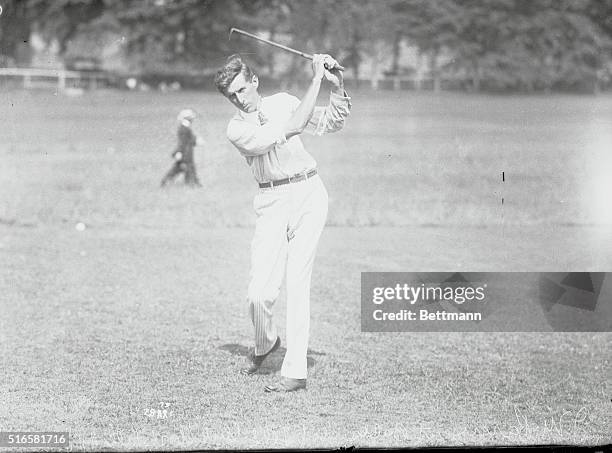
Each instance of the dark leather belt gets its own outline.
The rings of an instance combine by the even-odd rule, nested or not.
[[[259,183],[259,188],[270,188],[291,183],[294,183],[302,181],[312,177],[317,174],[317,169],[312,169],[306,172],[299,173],[287,178],[279,180],[261,183]]]

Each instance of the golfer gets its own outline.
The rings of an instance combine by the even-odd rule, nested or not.
[[[287,290],[286,351],[279,381],[265,387],[265,392],[289,392],[306,388],[307,360],[310,314],[310,283],[317,245],[326,220],[328,205],[328,194],[318,174],[315,160],[304,148],[299,135],[307,129],[315,135],[341,130],[351,108],[350,99],[344,89],[342,73],[334,67],[338,64],[330,55],[315,54],[312,63],[312,80],[302,100],[286,93],[263,97],[258,93],[259,83],[257,75],[244,63],[239,55],[232,55],[216,74],[215,83],[219,90],[238,110],[227,126],[227,137],[245,158],[259,186],[254,202],[256,218],[255,232],[251,246],[251,266],[247,297],[250,315],[255,331],[255,348],[247,366],[240,373],[251,375],[257,372],[265,358],[282,344],[273,317],[272,308],[278,296],[285,273]],[[328,107],[314,106],[324,78],[332,84]]]

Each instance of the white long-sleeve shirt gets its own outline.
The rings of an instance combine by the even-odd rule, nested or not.
[[[316,160],[305,150],[299,135],[285,139],[284,127],[301,102],[298,98],[287,93],[279,93],[261,99],[259,110],[251,113],[239,111],[230,121],[227,128],[227,137],[245,158],[252,171],[258,183],[283,179],[316,167]],[[316,136],[340,130],[349,114],[351,106],[350,99],[346,93],[342,96],[331,92],[329,106],[315,108],[306,130]],[[260,116],[265,117],[265,124],[261,125]]]

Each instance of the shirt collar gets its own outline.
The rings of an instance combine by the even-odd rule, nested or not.
[[[259,122],[259,112],[263,107],[266,98],[262,96],[260,96],[259,102],[256,110],[252,112],[248,113],[243,111],[239,109],[237,109],[237,113],[240,118],[257,122]]]

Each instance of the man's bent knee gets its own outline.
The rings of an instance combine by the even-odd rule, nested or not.
[[[266,288],[261,285],[256,285],[251,283],[248,288],[247,296],[247,300],[252,304],[269,304],[274,302],[279,294],[279,289],[273,288]]]

